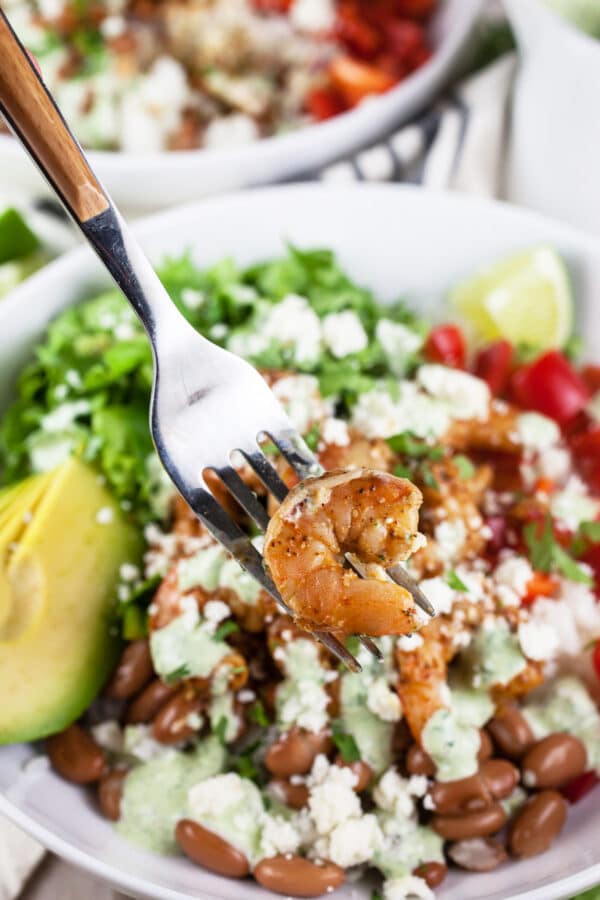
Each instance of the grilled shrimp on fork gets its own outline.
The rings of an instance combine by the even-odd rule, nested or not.
[[[234,522],[208,490],[203,473],[213,470],[261,531],[268,526],[268,515],[256,496],[246,486],[231,463],[232,452],[239,452],[271,493],[281,502],[289,491],[258,446],[259,435],[267,434],[302,479],[321,474],[321,469],[259,374],[247,363],[206,340],[192,328],[174,306],[144,254],[91,169],[85,156],[73,137],[26,52],[0,10],[0,111],[141,319],[151,343],[154,357],[154,383],[150,414],[151,431],[162,464],[195,514],[247,571],[256,578],[286,614],[293,614],[264,570],[262,557],[243,530]],[[331,633],[316,631],[315,635],[352,670],[360,667],[354,658]],[[417,602],[426,603],[415,584],[405,584]],[[363,643],[376,653],[378,648],[366,637]]]

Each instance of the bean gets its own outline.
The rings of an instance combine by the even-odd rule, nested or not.
[[[109,772],[102,777],[98,785],[98,799],[100,808],[105,817],[113,821],[117,821],[120,817],[120,809],[124,783],[127,774],[126,770],[119,769]]]
[[[505,849],[498,840],[488,837],[476,837],[478,838],[467,839],[449,844],[446,849],[447,854],[454,863],[464,869],[470,871],[484,872],[493,870],[508,858]]]
[[[248,875],[250,871],[250,865],[246,856],[228,842],[193,820],[183,819],[178,822],[175,831],[175,837],[178,844],[184,853],[197,864],[221,875],[234,878],[242,878]]]
[[[529,857],[546,851],[562,829],[567,816],[567,803],[559,792],[551,790],[546,790],[532,796],[518,814],[510,825],[508,834],[509,848],[512,854],[519,857]]]
[[[407,771],[410,775],[425,775],[430,777],[434,775],[436,770],[435,764],[431,758],[418,744],[414,743],[409,748],[406,757],[405,763]]]
[[[566,733],[555,733],[535,743],[522,759],[521,766],[523,784],[530,788],[557,788],[564,785],[584,772],[587,765],[587,752],[581,741],[573,735]]]
[[[289,779],[275,779],[271,781],[271,785],[289,807],[296,809],[300,809],[306,806],[308,802],[309,794],[307,786],[303,783],[297,784],[293,784]]]
[[[518,781],[519,773],[515,766],[505,760],[495,759],[488,759],[481,766],[478,772],[469,777],[452,781],[434,783],[429,793],[433,807],[438,814],[459,814],[465,811],[481,809],[491,805],[496,800],[501,799],[511,794]]]
[[[127,711],[126,719],[127,723],[132,724],[148,723],[153,720],[160,710],[177,692],[177,688],[173,685],[169,685],[159,679],[155,679],[146,687],[142,691],[132,702]]]
[[[296,774],[305,774],[310,770],[317,755],[321,753],[329,753],[333,745],[330,736],[324,731],[317,734],[294,727],[284,734],[274,743],[267,750],[264,761],[266,768],[273,774],[280,777],[286,777]]]
[[[493,745],[490,736],[484,729],[480,729],[480,747],[477,756],[478,762],[481,764],[491,757],[493,753]]]
[[[319,897],[332,892],[343,884],[345,880],[345,874],[342,868],[330,862],[318,864],[302,857],[286,854],[264,859],[256,866],[253,873],[256,880],[259,884],[267,889],[287,896],[302,897]]]
[[[365,790],[373,778],[373,770],[367,763],[361,760],[355,761],[351,763],[346,763],[339,754],[335,760],[335,764],[342,767],[350,768],[353,773],[357,776],[358,780],[353,788],[355,792],[359,793]]]
[[[198,730],[188,723],[188,717],[203,710],[204,700],[197,693],[188,687],[184,687],[179,690],[177,694],[162,707],[152,723],[152,733],[154,738],[161,743],[168,744],[178,743],[190,739]]]
[[[426,862],[418,866],[414,869],[412,874],[423,879],[429,887],[433,889],[441,884],[444,880],[447,874],[447,867],[444,863],[435,861]]]
[[[484,808],[455,816],[447,815],[434,815],[431,821],[431,827],[444,839],[452,841],[460,841],[465,839],[486,836],[500,830],[504,826],[507,816],[502,806],[497,803]]]
[[[127,699],[140,692],[153,676],[154,672],[150,653],[149,642],[143,638],[132,642],[127,645],[123,653],[115,671],[105,689],[105,695],[117,699]]]
[[[533,733],[526,719],[516,705],[508,705],[501,710],[487,725],[495,744],[503,755],[511,759],[519,759],[525,754],[535,741]]]
[[[90,735],[75,723],[62,732],[49,738],[46,743],[47,752],[52,766],[63,778],[78,784],[86,784],[98,781],[106,771],[106,759],[103,751]]]

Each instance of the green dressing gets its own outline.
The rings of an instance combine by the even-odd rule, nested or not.
[[[538,693],[538,699],[527,702],[521,710],[530,725],[536,738],[540,739],[558,731],[566,731],[578,737],[586,747],[588,758],[588,767],[600,771],[600,714],[585,685],[573,675],[560,678],[543,691],[542,696]]]
[[[150,637],[150,648],[155,672],[166,680],[176,672],[184,672],[186,676],[208,677],[219,661],[227,655],[231,649],[227,643],[214,639],[214,624],[202,620],[194,601],[184,612],[171,621],[168,625],[153,632]]]

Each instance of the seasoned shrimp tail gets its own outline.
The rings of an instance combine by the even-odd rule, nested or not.
[[[271,520],[266,534],[264,557],[278,589],[295,614],[299,625],[308,630],[315,629],[374,635],[405,634],[415,630],[419,621],[413,600],[408,591],[386,578],[385,568],[407,558],[423,541],[418,529],[418,513],[422,500],[421,492],[408,480],[368,469],[350,471],[335,471],[301,483],[290,492]],[[347,563],[347,554],[355,554],[368,568],[368,578],[362,579]]]

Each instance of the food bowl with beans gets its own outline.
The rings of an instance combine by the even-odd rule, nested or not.
[[[31,0],[11,0],[3,6],[21,38],[38,59],[45,78],[73,131],[90,153],[92,165],[121,208],[138,212],[164,208],[222,190],[276,181],[309,172],[365,146],[421,109],[459,66],[483,2],[479,0],[406,0],[397,3],[336,0],[188,0],[184,3],[132,0],[116,5],[102,0],[84,5],[71,2],[38,5]],[[0,160],[5,178],[31,191],[46,189],[11,137],[0,130]]]
[[[381,521],[371,516],[373,469],[406,493],[418,530],[401,509],[384,518],[411,545],[405,565],[438,612],[434,619],[405,608],[412,625],[387,635],[377,589],[362,594],[383,660],[379,663],[348,638],[364,669],[356,675],[341,668],[299,623],[278,613],[272,602],[202,529],[159,474],[145,428],[149,359],[141,329],[83,248],[55,262],[18,289],[0,308],[3,377],[0,440],[7,487],[0,494],[2,683],[8,686],[0,720],[0,810],[61,855],[134,896],[157,898],[307,896],[524,900],[570,897],[600,881],[596,784],[600,766],[599,661],[597,431],[594,416],[600,350],[593,300],[600,264],[595,242],[559,224],[501,205],[398,187],[322,188],[301,186],[227,197],[157,216],[138,226],[138,235],[175,300],[197,329],[257,364],[326,469],[335,471],[316,504],[267,444],[264,450],[293,494],[279,509],[248,470],[237,466],[273,518],[263,551],[282,592],[290,587],[279,572],[281,552],[307,569],[302,602],[314,602],[324,573],[304,557],[318,529],[329,523],[328,602],[355,582],[340,557],[354,539],[338,522],[361,520],[362,555],[381,538]],[[504,317],[485,299],[498,288],[517,305]],[[534,300],[523,316],[522,284]],[[530,325],[541,296],[546,314]],[[28,322],[14,313],[30,301]],[[398,222],[412,223],[397,240]]]

